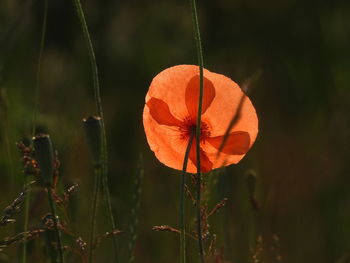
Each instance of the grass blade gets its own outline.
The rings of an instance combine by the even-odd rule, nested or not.
[[[204,261],[204,254],[202,234],[201,219],[201,172],[200,149],[200,144],[201,122],[202,105],[203,97],[203,71],[204,65],[202,48],[201,43],[200,32],[197,13],[196,6],[196,0],[190,0],[191,5],[192,17],[194,27],[197,53],[199,69],[200,86],[199,93],[199,97],[197,117],[196,132],[196,153],[197,165],[196,163],[197,169],[197,197],[196,195],[197,203],[196,201],[197,207],[197,226],[198,240],[200,259],[201,263],[205,262]]]
[[[113,213],[108,185],[108,169],[107,165],[108,161],[107,150],[107,142],[105,129],[104,118],[103,110],[101,101],[99,81],[97,65],[94,51],[87,25],[83,10],[81,5],[80,0],[74,0],[75,5],[76,9],[82,28],[85,41],[87,45],[93,76],[93,86],[95,102],[98,115],[101,117],[102,135],[102,187],[104,198],[105,203],[110,224],[113,231],[116,229],[114,217]],[[118,244],[116,235],[113,235],[113,246],[116,262],[119,262]]]
[[[131,215],[132,217],[131,222],[129,228],[130,236],[130,240],[128,245],[129,255],[129,261],[127,262],[131,263],[134,262],[135,257],[134,253],[134,249],[136,241],[136,229],[138,225],[139,220],[138,219],[138,212],[140,205],[141,185],[143,177],[144,170],[143,169],[143,159],[141,155],[138,163],[135,181],[135,187],[134,194],[132,198],[133,207],[131,211]]]
[[[187,165],[189,157],[190,150],[193,142],[194,136],[193,132],[189,139],[185,154],[184,159],[181,177],[180,196],[180,262],[185,263],[186,261],[186,241],[185,234],[186,236],[185,227],[185,208],[184,204],[185,200],[185,193],[186,177]]]

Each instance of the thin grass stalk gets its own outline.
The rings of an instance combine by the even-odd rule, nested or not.
[[[188,144],[185,153],[182,171],[181,177],[180,196],[180,259],[182,263],[186,263],[186,239],[185,234],[186,236],[185,227],[185,208],[184,204],[185,200],[185,193],[186,175],[187,167],[189,156],[190,151],[193,141],[194,137],[194,133],[193,132],[190,136]]]
[[[37,119],[38,104],[39,94],[41,79],[41,71],[42,57],[44,48],[46,31],[47,21],[48,4],[48,0],[44,0],[44,9],[43,20],[41,36],[40,45],[39,55],[38,59],[37,68],[36,80],[35,95],[34,107],[32,123],[32,133],[31,133],[34,138],[35,134]]]
[[[93,254],[94,250],[93,246],[95,238],[96,224],[97,210],[99,200],[99,196],[101,184],[101,167],[95,167],[94,170],[95,180],[93,194],[92,207],[92,211],[90,228],[89,249],[89,263],[93,263]]]
[[[87,25],[83,10],[81,5],[80,0],[74,0],[75,5],[78,16],[82,27],[84,38],[86,42],[89,54],[90,60],[93,76],[93,81],[94,95],[96,107],[99,117],[101,117],[102,135],[102,186],[104,198],[111,227],[113,230],[116,229],[112,208],[108,186],[108,169],[107,165],[108,161],[107,150],[107,142],[105,129],[103,109],[101,101],[99,81],[97,65],[94,51]],[[115,255],[116,262],[119,262],[118,245],[117,238],[114,234],[112,237],[113,241],[113,247]]]
[[[3,109],[0,109],[0,113],[1,115],[3,110],[3,114],[1,130],[3,131],[4,145],[3,149],[4,148],[7,164],[8,162],[10,181],[10,186],[13,187],[15,183],[14,163],[14,159],[12,150],[12,146],[11,142],[13,141],[11,137],[10,127],[9,114],[9,103],[6,90],[5,88],[0,88],[0,107]],[[0,134],[1,137],[3,135],[1,134]],[[0,78],[0,82],[2,81]]]
[[[113,230],[116,230],[115,220],[114,219],[111,201],[110,194],[108,186],[107,170],[105,169],[103,169],[102,176],[102,187],[105,205],[106,205],[106,211],[109,219],[110,225]],[[113,244],[113,248],[115,253],[115,257],[116,263],[120,262],[119,259],[119,254],[118,241],[116,235],[112,235]]]
[[[223,137],[223,139],[217,152],[216,158],[218,158],[224,147],[226,143],[230,133],[232,129],[240,118],[241,116],[241,112],[243,104],[245,99],[245,95],[243,93],[241,97],[236,111],[232,117]]]
[[[0,88],[0,114],[3,114],[2,122],[3,126],[1,128],[3,132],[4,142],[5,146],[4,148],[5,152],[5,156],[7,156],[7,161],[9,165],[9,173],[11,186],[14,185],[14,168],[13,155],[11,149],[12,145],[11,144],[10,132],[9,127],[10,127],[9,118],[9,102],[6,89],[4,88]],[[1,75],[0,76],[0,85],[2,81]]]
[[[241,96],[237,109],[232,117],[228,127],[227,128],[224,135],[223,139],[219,148],[216,155],[216,160],[219,157],[226,143],[230,133],[233,128],[240,119],[241,115],[243,104],[246,98],[246,95],[250,89],[252,84],[252,82],[256,81],[260,76],[261,74],[261,69],[256,72],[242,84],[242,89],[244,93]]]
[[[48,0],[44,0],[44,10],[42,26],[40,45],[38,61],[37,66],[36,83],[35,90],[34,106],[32,124],[32,137],[36,136],[35,135],[36,126],[37,122],[38,100],[40,87],[41,73],[42,56],[44,48],[46,31],[47,21],[48,4]],[[24,208],[24,227],[23,232],[27,232],[28,228],[29,215],[30,197],[30,191],[28,191],[25,201]],[[22,263],[27,263],[27,241],[24,241],[22,247]],[[26,188],[28,184],[28,177],[25,173],[25,182],[24,184]]]
[[[139,222],[138,213],[140,205],[140,199],[142,187],[142,181],[144,172],[143,167],[143,157],[144,156],[140,155],[137,167],[137,169],[135,181],[135,187],[134,194],[132,198],[133,207],[131,210],[131,218],[130,222],[129,227],[130,238],[128,246],[129,258],[128,262],[131,263],[135,261],[135,251],[134,251],[137,235],[137,227]]]
[[[198,110],[197,114],[196,133],[196,153],[197,165],[196,163],[197,169],[197,194],[196,198],[197,216],[197,226],[198,242],[200,258],[200,262],[204,263],[204,254],[202,234],[201,221],[201,176],[200,145],[201,121],[202,108],[203,94],[203,71],[204,65],[203,56],[199,26],[196,5],[196,0],[190,0],[191,5],[192,17],[195,35],[197,53],[199,69],[200,86],[199,93]]]
[[[29,214],[30,196],[30,191],[28,191],[27,194],[24,205],[24,227],[23,232],[26,233],[28,229]],[[22,245],[22,263],[26,263],[27,261],[27,241],[25,240]],[[28,176],[25,174],[24,173],[25,179],[25,187],[28,183]]]
[[[59,229],[58,228],[58,224],[56,215],[53,201],[52,196],[52,190],[50,185],[48,186],[47,187],[48,199],[51,213],[53,218],[54,224],[54,228],[56,233],[59,258],[59,262],[64,263],[64,260],[62,246],[61,238]]]

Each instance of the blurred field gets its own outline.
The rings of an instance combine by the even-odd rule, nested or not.
[[[350,89],[350,1],[329,1],[273,0],[267,1],[220,0],[216,1],[197,1],[203,42],[205,67],[230,77],[241,85],[250,80],[249,95],[257,110],[260,131],[255,145],[239,164],[216,173],[209,204],[218,203],[224,196],[229,198],[227,206],[210,219],[212,229],[217,235],[217,248],[224,248],[225,259],[233,263],[255,262],[252,258],[255,240],[261,234],[262,246],[261,263],[350,263]],[[118,228],[127,232],[119,237],[123,257],[127,257],[128,228],[130,224],[132,199],[139,155],[144,159],[142,188],[135,262],[149,263],[178,263],[179,239],[176,234],[151,231],[154,225],[178,226],[179,218],[178,208],[180,173],[160,164],[148,147],[142,124],[142,115],[145,94],[153,77],[165,68],[175,65],[196,63],[196,53],[188,1],[99,1],[87,0],[82,2],[93,40],[100,76],[107,131],[110,187]],[[71,228],[87,240],[93,178],[89,155],[81,125],[81,119],[95,113],[94,108],[91,71],[86,47],[72,1],[49,1],[47,30],[42,66],[42,77],[38,111],[38,130],[49,132],[61,159],[60,185],[64,189],[77,182],[80,188],[71,203]],[[0,211],[9,205],[21,190],[24,181],[20,156],[14,142],[30,136],[34,103],[34,95],[43,11],[43,1],[1,0],[0,8]],[[42,191],[35,189],[32,194],[29,227],[40,225],[40,216],[47,211],[47,204],[42,202]],[[252,168],[257,175],[257,199],[261,207],[257,213],[251,209],[244,174]],[[40,238],[29,243],[29,262],[44,262],[45,246]],[[20,244],[0,251],[0,262],[19,262]],[[16,215],[17,223],[0,229],[0,239],[22,230],[23,213]],[[106,240],[96,252],[100,262],[112,262],[110,240]],[[197,243],[188,240],[189,262],[197,262]],[[99,232],[107,231],[103,209],[100,210]],[[189,200],[187,205],[188,223],[195,212]]]

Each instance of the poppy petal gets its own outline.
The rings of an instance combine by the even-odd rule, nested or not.
[[[163,164],[175,169],[181,170],[183,165],[183,159],[189,139],[184,138],[184,134],[180,127],[189,116],[191,111],[191,120],[197,116],[199,86],[198,65],[178,65],[166,69],[155,76],[152,81],[146,96],[146,103],[143,114],[143,122],[148,144],[155,155]],[[226,131],[234,115],[240,110],[240,117],[235,123],[230,133],[241,131],[247,132],[249,136],[249,149],[253,145],[257,137],[258,129],[258,119],[253,104],[234,81],[227,77],[204,69],[205,82],[209,80],[214,88],[214,98],[209,100],[205,97],[210,93],[205,88],[204,93],[202,123],[206,124],[210,133],[201,144],[201,171],[206,171],[228,165],[238,163],[245,155],[246,146],[244,142],[248,143],[248,138],[244,139],[242,134],[237,147],[229,147],[231,139],[227,142],[222,153],[218,156],[218,149],[222,142],[222,136]],[[195,145],[193,147],[187,169],[187,173],[196,173],[196,162]],[[196,76],[198,83],[191,92],[190,81]],[[244,100],[240,106],[241,97],[244,96]],[[150,98],[156,98],[162,102],[152,100]],[[160,107],[164,110],[159,112]],[[156,104],[166,104],[161,106]],[[204,87],[208,86],[204,83]]]
[[[200,152],[201,170],[202,172],[206,173],[212,170],[213,166],[213,164],[209,159],[205,152],[204,152],[201,147]],[[196,141],[194,141],[191,147],[190,151],[189,158],[195,166],[196,167],[197,167],[196,148]]]
[[[186,150],[188,144],[188,140],[181,139],[178,126],[161,125],[154,119],[150,113],[150,109],[147,105],[144,109],[143,119],[145,131],[147,135],[147,141],[151,149],[154,153],[156,157],[160,160],[166,165],[172,168],[176,169],[181,170],[183,165],[183,160]],[[188,162],[187,172],[191,173],[195,173],[196,169],[192,162]]]
[[[195,75],[195,76],[191,78],[186,88],[185,96],[185,100],[188,112],[192,120],[196,120],[197,116],[198,109],[199,95],[200,80],[199,75]],[[211,104],[215,96],[215,89],[213,83],[208,79],[204,77],[203,80],[203,84],[204,88],[203,91],[202,114],[206,113],[205,112]]]
[[[249,149],[250,145],[250,137],[248,132],[242,131],[236,131],[231,133],[230,133],[227,138],[223,148],[222,147],[222,152],[226,154],[233,155],[242,155],[246,153]],[[224,136],[217,136],[215,137],[207,138],[206,141],[208,142],[217,149],[219,150],[220,147],[224,139]]]
[[[148,100],[147,105],[149,107],[151,116],[160,124],[164,125],[173,126],[179,126],[183,123],[182,122],[174,117],[170,112],[168,104],[167,104],[163,101],[159,99],[153,97]]]

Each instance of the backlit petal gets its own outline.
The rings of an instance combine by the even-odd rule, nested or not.
[[[143,114],[143,122],[146,135],[147,141],[151,149],[154,153],[158,160],[159,160],[164,164],[172,168],[180,170],[182,169],[184,156],[188,142],[188,140],[181,139],[178,127],[165,125],[161,125],[154,119],[150,113],[150,110],[148,106],[145,106]],[[196,167],[190,162],[188,162],[187,170],[194,172]]]
[[[195,76],[191,78],[186,88],[185,99],[186,104],[188,112],[192,120],[195,121],[197,117],[199,97],[199,93],[200,81],[199,75],[195,75]],[[203,95],[202,110],[202,114],[204,114],[211,104],[215,96],[215,89],[213,84],[210,80],[205,77],[203,79]]]
[[[180,65],[168,68],[161,72],[153,78],[146,96],[146,102],[152,97],[160,99],[166,103],[169,107],[171,114],[176,118],[180,120],[184,119],[189,116],[185,100],[185,95],[187,86],[189,82],[194,76],[199,74],[198,66],[190,65]],[[204,69],[204,74],[208,73]]]
[[[229,134],[227,138],[223,148],[222,147],[222,152],[226,154],[233,155],[242,155],[246,153],[249,149],[250,143],[250,138],[248,133],[244,131],[237,131]],[[207,142],[208,142],[217,149],[219,150],[224,139],[224,136],[217,136],[215,137],[207,138]]]
[[[181,126],[182,122],[174,117],[170,112],[169,107],[165,102],[159,99],[155,98],[150,98],[146,103],[150,110],[151,115],[158,123],[162,125],[175,126]]]
[[[214,94],[204,90],[204,96],[202,118],[202,122],[208,126],[209,137],[213,139],[209,142],[207,137],[201,143],[201,170],[204,172],[227,165],[238,163],[245,155],[248,149],[252,146],[256,139],[258,131],[258,119],[254,107],[249,99],[235,82],[223,75],[214,73],[204,69],[204,77],[211,83],[214,88]],[[179,122],[184,123],[184,120],[195,117],[197,111],[198,95],[189,96],[189,94],[197,94],[190,89],[198,89],[199,85],[188,85],[194,77],[198,79],[199,70],[197,65],[180,65],[166,69],[160,73],[153,79],[146,97],[146,105],[144,109],[143,120],[144,127],[148,143],[160,162],[172,168],[180,170],[182,169],[184,157],[189,138],[184,137],[184,133],[180,131]],[[228,142],[219,156],[217,155],[222,139],[231,120],[237,111],[242,98],[244,98],[240,112],[240,117],[232,128],[230,133],[234,134],[241,131],[247,132],[248,136],[241,134],[239,140],[236,140],[234,135]],[[165,113],[154,113],[149,106],[154,102],[148,103],[151,98],[156,98],[165,103],[168,107],[161,107]],[[188,173],[196,173],[196,166],[195,147],[195,143],[192,147],[190,158],[187,169]],[[206,98],[207,94],[211,95]]]
[[[211,132],[211,137],[224,135],[233,117],[237,112],[241,100],[243,99],[240,112],[240,118],[239,118],[230,132],[239,131],[245,131],[249,133],[251,146],[254,142],[256,138],[258,130],[258,120],[255,109],[250,100],[236,83],[229,78],[223,75],[211,72],[207,72],[206,77],[214,83],[216,95],[211,105],[203,115],[202,118],[205,121],[212,127]]]
[[[212,170],[213,166],[213,164],[209,159],[205,152],[204,152],[201,147],[200,152],[201,171],[201,172],[206,173]],[[197,167],[196,148],[196,142],[194,141],[191,147],[190,151],[189,158],[193,164]],[[194,172],[196,172],[195,170]]]

